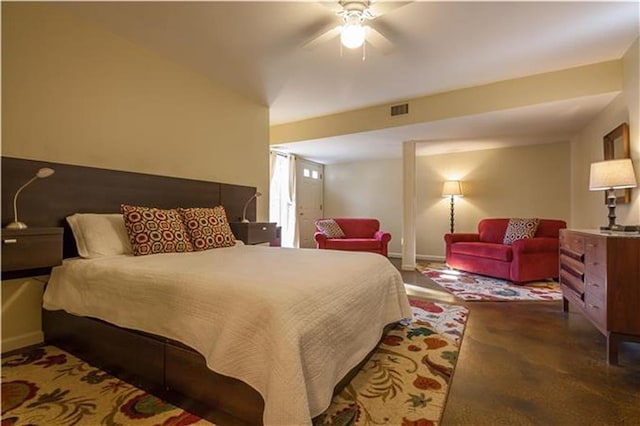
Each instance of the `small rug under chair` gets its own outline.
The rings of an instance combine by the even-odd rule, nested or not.
[[[383,339],[368,362],[340,394],[334,397],[329,408],[314,420],[315,425],[369,425],[374,424],[427,426],[437,424],[442,416],[468,313],[464,307],[411,298],[414,319],[397,326]],[[110,375],[53,346],[43,346],[23,353],[2,358],[2,426],[19,425],[154,425],[173,426],[211,424],[206,421]]]
[[[562,300],[562,293],[558,282],[552,280],[544,281],[530,282],[523,284],[516,284],[509,281],[451,269],[442,263],[418,263],[416,269],[421,273],[463,300],[474,301],[541,301]]]

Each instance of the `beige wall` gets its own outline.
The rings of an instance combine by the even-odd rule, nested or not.
[[[381,222],[381,229],[392,234],[392,239],[389,245],[389,252],[400,253],[401,249],[402,219],[402,161],[397,159],[347,163],[324,165],[324,217],[375,217]]]
[[[624,71],[623,82],[623,91],[572,140],[571,147],[571,157],[572,177],[571,194],[572,226],[576,228],[595,228],[608,224],[608,212],[602,191],[588,191],[590,163],[604,159],[603,147],[603,137],[623,122],[629,123],[631,154],[638,182],[640,183],[640,97],[639,74],[640,67],[639,56],[639,42],[637,38],[623,58]],[[616,209],[617,223],[622,224],[640,224],[640,189],[632,189],[632,203],[618,205]]]
[[[2,155],[22,158],[256,186],[263,194],[268,195],[268,152],[269,137],[268,108],[250,101],[183,67],[168,61],[123,39],[57,10],[54,4],[7,3],[2,2]],[[2,337],[5,351],[16,342],[38,343],[32,339],[39,333],[40,298],[37,285],[27,280],[26,284],[2,285]],[[268,219],[268,196],[259,198],[258,219]]]
[[[2,335],[1,351],[4,352],[39,343],[43,341],[43,333],[41,327],[41,307],[44,282],[49,278],[45,276],[31,278],[5,280],[1,283],[2,291],[1,336]]]
[[[568,142],[519,147],[417,157],[416,175],[418,184],[417,199],[418,204],[416,224],[417,234],[417,256],[439,257],[444,255],[443,235],[449,231],[450,200],[441,197],[442,183],[446,180],[462,180],[464,197],[455,201],[455,232],[476,232],[479,219],[490,217],[537,217],[570,220],[570,172],[569,168],[570,146]]]
[[[57,10],[54,4],[6,3],[2,3],[2,155],[9,156],[257,186],[259,191],[268,194],[268,108],[252,102],[201,76],[112,34],[87,24]],[[263,199],[261,217],[266,218],[266,204]]]
[[[416,161],[417,194],[416,239],[416,250],[418,257],[438,258],[444,256],[443,235],[449,231],[449,200],[441,197],[442,182],[449,179],[462,179],[465,197],[456,201],[455,216],[456,232],[474,232],[480,219],[487,217],[539,217],[569,220],[570,216],[570,146],[568,142],[418,157]],[[401,253],[400,237],[402,229],[402,159],[391,160],[359,162],[329,165],[325,166],[325,213],[326,217],[339,216],[369,216],[378,218],[384,227],[392,233],[393,237],[389,251],[395,254]]]

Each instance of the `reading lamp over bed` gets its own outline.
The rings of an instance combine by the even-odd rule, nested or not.
[[[28,227],[25,223],[18,221],[17,201],[19,193],[34,181],[39,178],[46,178],[55,173],[54,169],[48,168],[40,168],[36,174],[28,181],[18,189],[14,196],[13,200],[14,220],[5,227],[8,229],[24,229]]]
[[[242,218],[241,222],[243,223],[247,223],[251,222],[246,218],[246,211],[248,206],[252,200],[262,195],[260,192],[256,192],[245,204],[243,210]]]

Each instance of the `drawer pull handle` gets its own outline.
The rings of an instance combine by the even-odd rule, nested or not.
[[[591,243],[589,243],[588,242],[587,247],[593,248],[597,246],[596,245]]]
[[[265,231],[267,230],[267,227],[262,227],[262,230]]]
[[[595,305],[591,304],[588,304],[589,308],[595,309],[599,309],[599,307]]]
[[[15,239],[4,239],[3,242],[5,244],[13,244],[17,243],[17,239],[13,238]]]
[[[594,287],[600,287],[600,285],[596,283],[592,283],[590,284]]]

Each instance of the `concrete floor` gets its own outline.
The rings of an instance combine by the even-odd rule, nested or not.
[[[426,290],[416,295],[449,303],[461,304],[469,308],[470,313],[442,422],[443,426],[452,425],[640,425],[640,343],[624,343],[620,346],[619,366],[607,366],[605,353],[606,343],[604,336],[577,311],[562,314],[562,302],[465,302],[456,298],[416,271],[401,271],[405,282],[422,287]],[[392,263],[398,267],[401,262],[392,258]]]

